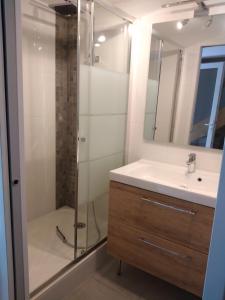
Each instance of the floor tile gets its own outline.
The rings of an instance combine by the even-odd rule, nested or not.
[[[63,300],[127,300],[199,300],[199,298],[176,287],[166,282],[156,278],[136,268],[123,264],[123,271],[121,276],[117,276],[118,265],[118,261],[114,260],[106,265],[99,271],[95,273],[91,278],[86,280],[82,285],[73,292],[69,298]]]
[[[126,294],[122,293],[119,289],[114,289],[110,288],[99,281],[94,278],[90,279],[84,283],[77,289],[75,293],[65,300],[118,300],[140,300],[140,297],[133,295]]]

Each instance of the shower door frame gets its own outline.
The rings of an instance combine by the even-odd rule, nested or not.
[[[2,67],[0,70],[0,137],[0,224],[1,230],[0,253],[1,251],[0,260],[0,279],[1,283],[0,290],[0,296],[2,299],[15,300],[14,276],[13,255],[12,233],[11,218],[10,188],[9,177],[9,163],[8,146],[7,129],[6,106],[6,94],[5,69],[4,51],[5,45],[3,37],[3,18],[2,1],[0,0],[0,64]]]
[[[6,95],[5,103],[6,109],[5,113],[6,121],[6,128],[9,171],[8,177],[9,183],[9,202],[11,213],[8,217],[11,224],[12,248],[12,253],[11,262],[13,265],[14,278],[13,279],[14,298],[16,300],[25,300],[29,299],[28,276],[28,258],[27,247],[26,224],[26,211],[24,198],[23,169],[24,162],[23,155],[23,116],[22,111],[23,107],[22,92],[22,55],[21,51],[22,47],[21,14],[21,1],[15,0],[1,0],[3,31],[4,57],[5,83]],[[6,242],[10,245],[10,239]]]

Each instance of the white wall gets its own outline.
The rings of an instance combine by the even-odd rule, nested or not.
[[[146,96],[150,46],[150,42],[152,23],[157,22],[162,22],[189,18],[193,17],[193,11],[188,11],[184,13],[177,13],[173,12],[153,14],[136,21],[133,30],[134,35],[132,44],[131,65],[131,74],[129,94],[128,124],[127,131],[127,143],[126,147],[128,162],[132,162],[141,158],[145,158],[165,161],[181,165],[185,164],[186,159],[189,152],[194,150],[197,154],[198,167],[204,169],[209,169],[215,171],[220,171],[221,155],[222,152],[214,150],[207,150],[199,148],[185,147],[180,147],[169,144],[162,145],[146,141],[143,137]]]
[[[25,193],[27,204],[27,208],[28,220],[31,220],[55,209],[55,134],[55,96],[55,29],[54,25],[55,19],[54,15],[39,9],[35,9],[30,5],[28,0],[22,1],[23,5],[23,17],[22,21],[23,27],[23,46],[22,50],[23,56],[23,90],[24,99],[25,157]],[[48,23],[38,21],[33,17],[34,15],[39,18]],[[32,16],[31,20],[28,16]],[[53,25],[47,24],[52,23]]]

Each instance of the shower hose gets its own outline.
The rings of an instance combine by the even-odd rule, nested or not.
[[[94,220],[96,229],[98,236],[96,242],[90,245],[87,245],[87,247],[88,249],[94,247],[101,239],[101,233],[97,220],[96,214],[95,205],[94,201],[92,201],[92,205]],[[68,246],[72,248],[75,248],[75,245],[68,241],[68,239],[63,232],[59,227],[60,226],[56,226],[56,234],[61,241]],[[77,250],[86,250],[86,247],[82,246],[77,246]]]

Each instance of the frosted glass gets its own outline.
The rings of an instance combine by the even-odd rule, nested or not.
[[[155,114],[153,113],[154,114],[148,113],[150,114],[146,114],[145,117],[144,135],[144,136],[147,140],[148,139],[152,140],[154,136],[155,119]]]
[[[91,160],[94,159],[124,151],[125,140],[126,124],[126,115],[113,115],[111,116],[91,116],[90,119],[90,151],[89,156]]]
[[[93,246],[106,236],[107,232],[108,201],[109,179],[109,171],[123,165],[124,159],[128,96],[129,74],[129,36],[128,31],[129,23],[95,3],[94,10],[94,44],[97,43],[100,34],[105,36],[105,42],[101,43],[100,47],[94,47],[93,52],[89,53],[90,49],[88,41],[88,32],[86,24],[89,24],[89,14],[85,17],[81,15],[82,18],[87,18],[86,22],[81,23],[81,41],[80,88],[79,111],[79,173],[78,200],[79,204],[78,217],[80,217],[85,209],[87,209],[88,224],[86,229],[88,234],[87,239],[88,248]],[[78,229],[78,241],[80,244],[82,238],[79,234]]]
[[[83,163],[79,163],[79,170],[78,187],[79,192],[78,195],[78,204],[79,206],[88,202],[88,195],[89,173],[89,162],[81,162]]]
[[[106,70],[95,67],[92,67],[91,72],[91,85],[90,92],[91,90],[90,111],[91,114],[122,114],[126,113],[127,109],[128,89],[128,75],[126,74],[119,73]]]
[[[89,158],[89,126],[90,118],[87,116],[83,116],[81,115],[79,119],[79,134],[80,138],[79,145],[79,160],[80,162],[87,161]],[[83,140],[84,139],[86,140]]]
[[[156,112],[158,96],[158,81],[154,80],[148,80],[147,91],[146,111],[146,113],[154,113]]]
[[[89,200],[92,201],[98,198],[104,194],[108,192],[109,186],[109,171],[117,168],[123,165],[123,156],[124,156],[123,152],[121,153],[104,158],[90,162],[90,193]]]
[[[80,80],[79,78],[80,83],[79,87],[80,91],[79,92],[80,96],[79,103],[79,113],[82,115],[87,115],[89,112],[89,93],[90,77],[90,73],[91,67],[87,65],[80,65]]]

